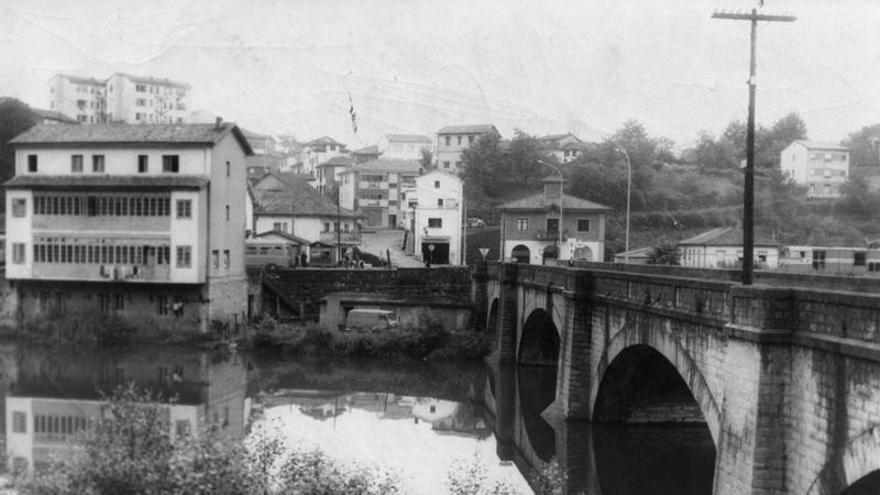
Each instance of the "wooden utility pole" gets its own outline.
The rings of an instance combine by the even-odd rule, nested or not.
[[[757,9],[753,8],[750,13],[734,12],[713,12],[712,19],[745,20],[751,22],[751,40],[749,90],[749,101],[747,131],[747,156],[745,173],[743,227],[743,251],[742,284],[751,285],[753,281],[754,249],[754,175],[755,119],[756,71],[756,39],[758,22],[793,22],[797,18],[789,15],[774,15],[758,14]]]

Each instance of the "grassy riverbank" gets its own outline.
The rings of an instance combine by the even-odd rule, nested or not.
[[[398,328],[378,330],[343,331],[324,329],[314,324],[306,325],[280,324],[271,319],[265,320],[250,330],[242,343],[245,347],[274,350],[281,353],[295,355],[361,357],[390,359],[407,358],[437,360],[483,360],[491,350],[491,338],[484,333],[472,332],[450,332],[439,322],[429,318],[421,328]]]

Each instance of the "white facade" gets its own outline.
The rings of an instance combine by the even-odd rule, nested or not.
[[[416,178],[414,192],[407,193],[407,201],[412,204],[411,198],[415,198],[414,218],[414,249],[417,256],[423,261],[428,261],[434,258],[433,264],[440,264],[445,261],[452,265],[462,264],[462,234],[463,196],[462,181],[458,177],[445,173],[435,171]]]
[[[422,150],[430,150],[432,147],[432,141],[428,136],[416,135],[406,135],[386,134],[381,137],[377,144],[377,150],[383,158],[388,158],[418,160],[422,159]]]
[[[841,187],[849,178],[849,150],[843,146],[827,143],[819,143],[808,141],[799,140],[793,142],[780,153],[780,170],[790,176],[794,182],[807,187],[807,198],[824,198],[828,199],[841,197]]]
[[[106,121],[106,98],[104,81],[95,79],[57,74],[49,82],[49,93],[50,99],[49,104],[50,110],[57,111],[81,123],[101,123]]]
[[[302,169],[299,173],[315,176],[317,165],[324,163],[334,157],[341,156],[349,156],[349,151],[344,144],[340,143],[329,137],[325,136],[311,141],[303,145],[300,155],[300,161],[302,164]]]
[[[459,173],[462,167],[462,155],[465,150],[472,146],[485,134],[492,132],[497,134],[495,127],[491,125],[466,125],[462,126],[448,126],[438,130],[436,137],[436,152],[434,160],[438,169],[445,172]]]
[[[741,266],[743,255],[742,246],[729,245],[725,246],[695,246],[681,245],[679,248],[681,257],[680,262],[682,266],[704,268],[731,268]],[[779,266],[779,248],[766,246],[754,246],[754,263],[756,267],[774,269]]]

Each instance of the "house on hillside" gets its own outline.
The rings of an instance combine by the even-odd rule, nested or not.
[[[242,131],[252,148],[255,154],[260,155],[275,154],[276,141],[272,136],[260,134],[243,128]]]
[[[849,149],[841,145],[803,140],[796,140],[782,151],[780,157],[780,170],[790,176],[795,183],[808,187],[807,198],[830,199],[842,197],[841,186],[847,181],[850,174]]]
[[[565,134],[558,134],[542,136],[537,138],[538,144],[544,152],[554,157],[557,163],[568,163],[580,157],[588,145],[569,132]]]
[[[405,207],[401,190],[414,185],[422,170],[419,162],[414,160],[378,159],[367,162],[356,164],[341,173],[340,200],[343,207],[363,214],[366,219],[366,225],[373,227],[398,228],[403,217],[402,213]]]
[[[422,150],[430,150],[432,146],[432,141],[430,137],[422,135],[400,134],[385,134],[379,140],[376,146],[377,150],[384,158],[399,159],[420,160],[422,156]]]
[[[316,166],[316,177],[315,186],[320,194],[326,194],[335,188],[338,192],[338,185],[341,180],[341,173],[350,168],[355,162],[353,158],[349,156],[336,156]]]
[[[541,264],[564,260],[604,261],[605,216],[611,208],[586,200],[563,194],[559,176],[551,176],[543,180],[543,191],[538,194],[503,204],[497,208],[501,211],[501,251],[503,260],[511,260],[521,263]]]
[[[17,282],[20,313],[34,318],[52,312],[92,312],[115,315],[134,326],[151,329],[196,328],[206,331],[211,321],[238,322],[246,315],[247,287],[244,270],[245,213],[241,203],[246,194],[245,163],[252,150],[235,124],[208,124],[140,125],[37,125],[9,141],[15,148],[15,176],[5,183],[7,236],[6,277]]]
[[[743,232],[741,228],[735,227],[720,227],[678,242],[682,266],[705,268],[721,268],[741,266],[743,258]],[[754,242],[754,262],[756,268],[777,268],[779,264],[779,248],[778,244],[769,239],[756,235]]]
[[[279,174],[271,173],[252,183],[253,199],[253,228],[254,236],[269,232],[278,232],[292,235],[309,243],[310,250],[308,254],[309,260],[315,263],[335,264],[338,253],[350,247],[359,246],[361,241],[361,222],[363,215],[341,207],[320,194],[303,176],[292,174]],[[329,254],[330,258],[318,260],[314,254],[318,253]]]
[[[302,145],[300,156],[301,170],[297,170],[298,173],[315,176],[317,166],[334,157],[341,156],[349,156],[349,151],[345,144],[341,143],[330,137],[325,136],[310,141]]]
[[[459,173],[462,166],[462,153],[476,142],[482,136],[490,133],[499,134],[494,125],[486,124],[478,125],[456,125],[443,127],[436,132],[436,155],[434,159],[438,169],[445,172]]]
[[[351,156],[355,163],[363,163],[380,158],[381,153],[376,145],[366,146],[367,147],[360,148],[351,152]]]

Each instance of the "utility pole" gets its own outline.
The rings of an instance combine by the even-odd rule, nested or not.
[[[750,13],[720,11],[713,13],[712,18],[716,19],[739,20],[751,21],[750,61],[749,94],[749,100],[746,147],[747,155],[745,174],[744,196],[743,233],[743,250],[742,283],[746,285],[751,285],[753,281],[754,249],[754,175],[755,119],[756,71],[756,39],[758,22],[795,22],[796,17],[789,15],[774,15],[758,14],[757,9],[753,8]]]

